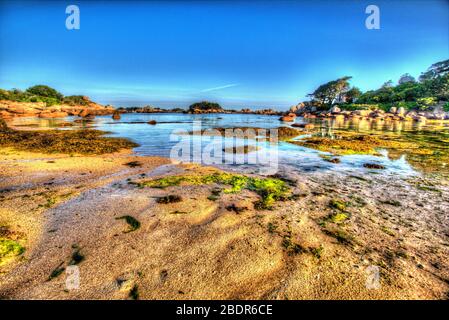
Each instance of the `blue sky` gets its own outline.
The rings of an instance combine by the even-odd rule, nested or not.
[[[394,1],[364,0],[328,1],[137,1],[133,2],[61,1],[37,2],[0,0],[0,87],[24,89],[35,84],[46,84],[56,88],[66,95],[84,94],[99,102],[122,106],[150,104],[163,107],[185,107],[195,101],[206,99],[216,101],[229,108],[256,107],[270,107],[284,109],[305,99],[318,85],[345,75],[353,76],[352,83],[364,90],[375,89],[388,79],[396,80],[407,71],[416,77],[432,63],[449,58],[449,1]],[[81,15],[80,30],[66,30],[65,25],[65,7],[70,4],[78,4]],[[370,4],[379,5],[381,22],[380,30],[365,29],[365,7]]]

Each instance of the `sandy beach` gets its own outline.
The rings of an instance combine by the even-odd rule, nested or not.
[[[308,173],[280,172],[296,197],[275,203],[275,210],[255,210],[254,203],[259,196],[248,190],[228,194],[222,193],[215,199],[210,199],[211,191],[222,186],[215,184],[170,186],[166,188],[137,187],[136,182],[184,174],[201,176],[219,170],[194,164],[182,165],[171,164],[169,159],[154,157],[138,157],[126,152],[96,156],[51,155],[17,151],[2,147],[0,155],[0,224],[4,233],[24,247],[25,253],[0,266],[0,298],[5,299],[327,299],[445,299],[448,293],[448,237],[449,187],[446,180],[418,177],[398,180],[371,173],[361,176],[345,176],[339,173],[312,172]],[[77,265],[80,273],[80,289],[68,290],[66,268],[71,264]],[[380,288],[367,288],[367,268],[373,265],[380,267]],[[157,198],[168,195],[180,196],[180,202],[158,203]],[[131,216],[140,223],[135,230],[120,217]]]

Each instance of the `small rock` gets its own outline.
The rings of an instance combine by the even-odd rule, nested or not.
[[[370,169],[385,169],[385,166],[379,164],[371,163],[367,163],[363,164],[363,167]]]
[[[327,158],[324,160],[332,163],[341,163],[341,162],[340,158],[332,157],[334,158]]]
[[[112,119],[115,120],[120,120],[121,118],[120,113],[118,112],[114,112],[112,116]]]

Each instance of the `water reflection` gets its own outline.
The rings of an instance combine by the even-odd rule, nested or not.
[[[141,145],[133,151],[139,155],[160,156],[168,157],[176,141],[170,141],[170,134],[177,129],[191,131],[193,123],[200,120],[203,129],[214,128],[253,127],[270,129],[282,126],[289,126],[290,124],[279,121],[279,117],[275,116],[240,114],[210,114],[200,115],[178,114],[123,114],[120,121],[113,121],[110,116],[99,116],[89,122],[83,121],[76,117],[69,117],[62,119],[25,118],[15,118],[13,124],[19,126],[28,126],[42,128],[74,128],[89,127],[111,132],[111,136],[127,137]],[[326,153],[280,141],[277,156],[280,165],[304,172],[316,170],[360,171],[368,172],[362,165],[369,161],[384,165],[387,169],[381,172],[385,174],[416,174],[415,170],[410,166],[408,157],[401,152],[383,151],[381,156],[359,155],[342,156],[339,164],[330,163],[323,160],[322,155]],[[392,134],[401,137],[405,134],[411,139],[429,140],[429,142],[448,138],[449,130],[449,124],[442,122],[423,123],[410,121],[405,122],[382,120],[352,119],[309,119],[297,118],[296,123],[313,123],[317,129],[318,135],[334,138],[338,135],[338,131],[345,131],[365,133]],[[253,166],[238,165],[239,170],[254,170]],[[158,124],[152,126],[147,123],[151,120],[155,120]],[[67,123],[72,123],[72,127],[63,127]]]

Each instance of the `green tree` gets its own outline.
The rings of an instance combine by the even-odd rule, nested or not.
[[[331,81],[318,87],[313,93],[308,95],[310,97],[314,100],[326,105],[332,105],[335,100],[341,98],[350,88],[349,80],[353,77],[347,76]]]
[[[415,78],[408,73],[404,73],[406,74],[403,74],[400,78],[398,82],[398,84],[402,84],[410,82],[416,82]]]
[[[382,88],[390,88],[394,87],[394,84],[392,80],[389,80],[385,82],[382,86]]]
[[[445,75],[449,73],[449,59],[447,60],[441,61],[433,64],[428,68],[426,72],[423,72],[419,78],[420,81],[430,80]]]
[[[48,86],[44,85],[36,85],[32,87],[31,87],[26,90],[27,93],[38,96],[56,99],[60,101],[63,97],[63,95],[54,89]]]
[[[351,103],[352,103],[360,97],[362,93],[360,89],[356,87],[353,87],[345,93],[346,101],[346,102]]]

